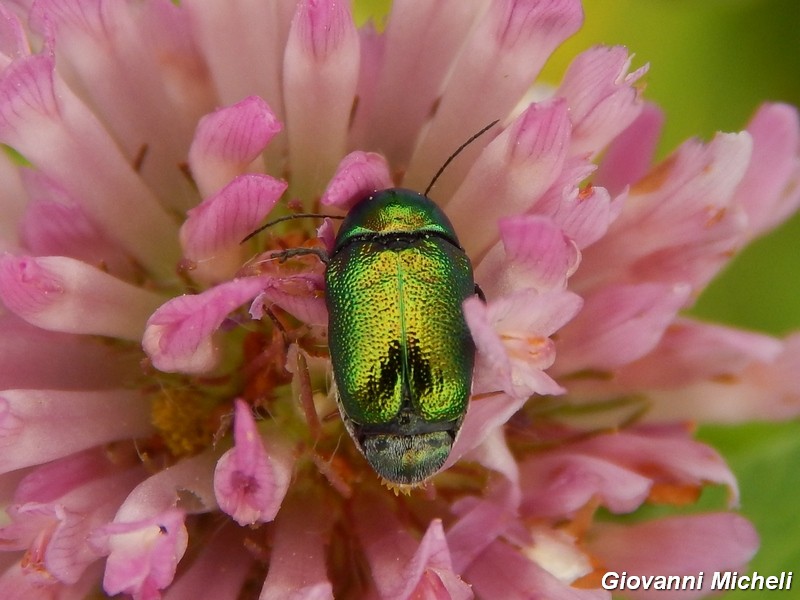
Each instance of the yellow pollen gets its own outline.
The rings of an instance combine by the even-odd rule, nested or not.
[[[204,398],[197,392],[187,391],[163,390],[151,399],[151,421],[158,431],[165,445],[174,456],[183,456],[193,454],[211,444],[217,426],[213,417],[215,404]]]

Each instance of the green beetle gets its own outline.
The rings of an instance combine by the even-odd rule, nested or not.
[[[302,254],[316,254],[326,265],[326,300],[329,316],[328,338],[339,409],[347,430],[373,469],[390,484],[417,485],[436,473],[445,464],[465,416],[470,395],[475,348],[462,312],[462,302],[473,293],[484,299],[480,288],[475,284],[471,262],[460,245],[450,220],[426,194],[453,159],[466,147],[498,122],[494,121],[469,138],[443,163],[423,194],[403,188],[383,189],[361,199],[349,210],[338,233],[330,256],[320,249],[294,248],[271,255],[282,260]],[[241,243],[274,224],[289,219],[327,216],[304,213],[278,218],[250,233]]]
[[[476,291],[471,262],[460,246],[453,227],[441,209],[425,195],[406,189],[392,188],[373,193],[357,203],[347,215],[339,231],[326,270],[329,345],[340,412],[349,434],[374,470],[389,483],[417,485],[438,471],[447,459],[466,412],[471,386],[475,349],[462,312],[462,302]]]

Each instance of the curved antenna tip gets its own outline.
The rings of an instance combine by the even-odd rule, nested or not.
[[[428,196],[428,194],[440,176],[453,160],[469,145],[500,121],[496,119],[474,134],[453,152],[439,169],[434,176],[423,193],[424,196]]]

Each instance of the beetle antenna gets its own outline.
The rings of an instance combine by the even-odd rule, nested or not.
[[[321,218],[342,219],[346,218],[343,216],[314,213],[297,213],[290,215],[280,217],[268,222],[250,233],[246,237],[241,240],[240,244],[244,243],[262,231],[281,222],[301,218]]]
[[[499,118],[484,127],[479,131],[473,135],[460,146],[452,153],[438,170],[425,190],[423,195],[428,196],[429,191],[430,191],[439,177],[454,159],[469,145],[474,141],[499,122]]]

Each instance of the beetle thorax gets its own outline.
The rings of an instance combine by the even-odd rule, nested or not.
[[[451,224],[441,209],[430,199],[416,192],[399,188],[392,188],[373,193],[357,203],[344,221],[337,237],[337,249],[354,237],[377,235],[375,236],[399,234],[419,235],[432,234],[445,237],[458,247],[458,242]]]

